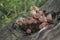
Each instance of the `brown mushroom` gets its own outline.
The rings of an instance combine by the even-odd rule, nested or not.
[[[37,20],[36,20],[32,18],[27,19],[29,18],[27,18],[25,22],[28,24],[37,23]]]
[[[31,10],[39,11],[39,8],[35,6],[31,6],[30,9]]]
[[[52,20],[52,15],[50,14],[49,13],[46,17],[48,21]]]
[[[31,29],[26,29],[26,33],[30,34],[31,33]]]
[[[23,25],[23,20],[21,19],[17,19],[16,23],[19,25]]]
[[[47,26],[49,24],[47,22],[43,22],[43,23],[39,25],[40,30],[41,29]]]
[[[34,17],[35,14],[36,16],[36,11],[32,10],[32,12],[31,10],[29,15],[33,17]]]
[[[39,22],[47,22],[47,20],[45,16],[40,16],[39,20],[41,21]]]
[[[26,18],[21,17],[19,18],[18,18],[16,22],[17,24],[23,26],[21,25],[26,25],[26,21],[25,23],[26,19]]]

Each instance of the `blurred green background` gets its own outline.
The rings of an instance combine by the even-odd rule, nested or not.
[[[22,13],[27,12],[29,11],[29,7],[32,6],[36,6],[40,7],[42,5],[47,1],[45,0],[0,0],[0,26],[3,26],[8,23],[13,19],[18,16],[18,15]]]

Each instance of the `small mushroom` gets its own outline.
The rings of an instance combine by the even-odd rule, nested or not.
[[[23,19],[22,18],[20,19],[21,18],[17,19],[16,23],[19,25],[23,25]]]
[[[49,13],[46,17],[48,21],[52,20],[52,15],[50,14]]]
[[[37,23],[37,20],[33,19],[34,18],[29,18],[28,20],[27,18],[25,22],[28,24]]]
[[[39,25],[40,30],[41,29],[47,26],[49,24],[47,22],[43,22],[43,23]]]
[[[19,18],[18,18],[16,22],[17,24],[22,26],[23,24],[26,25],[25,19],[26,21],[26,19],[22,17],[21,17]]]
[[[26,29],[26,33],[30,34],[31,33],[31,29]]]
[[[30,9],[31,10],[39,11],[39,8],[35,6],[31,6]]]
[[[40,16],[39,20],[41,21],[39,22],[47,22],[47,20],[45,16]]]
[[[31,20],[33,23],[37,23],[37,20],[32,18]]]
[[[29,15],[33,17],[35,14],[36,16],[36,11],[32,10],[32,12],[31,10]]]

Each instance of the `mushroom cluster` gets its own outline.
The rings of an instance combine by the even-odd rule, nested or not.
[[[44,10],[41,9],[35,6],[31,6],[30,8],[30,12],[29,15],[25,16],[27,17],[22,17],[18,18],[16,22],[25,33],[29,34],[34,33],[45,27],[49,25],[48,21],[51,21],[52,19],[52,15],[50,13],[46,15]]]

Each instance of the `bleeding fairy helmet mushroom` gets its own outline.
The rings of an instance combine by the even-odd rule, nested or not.
[[[25,18],[21,17],[17,19],[16,23],[19,25],[23,25],[24,23]]]
[[[35,14],[36,16],[36,11],[32,10],[32,12],[31,10],[29,15],[33,17]]]
[[[26,21],[27,24],[37,23],[37,20],[33,19],[35,18],[29,17],[31,18],[27,18]]]
[[[50,14],[49,13],[46,17],[48,21],[52,20],[52,15]]]
[[[31,5],[30,10],[33,10],[38,11],[39,9],[39,8],[35,6],[32,6]]]
[[[49,25],[48,24],[47,22],[43,22],[43,23],[39,25],[40,30],[41,29]]]
[[[45,16],[40,16],[39,21],[42,22],[47,22],[47,20]]]
[[[31,33],[31,29],[27,29],[26,32],[26,33],[30,34]]]

